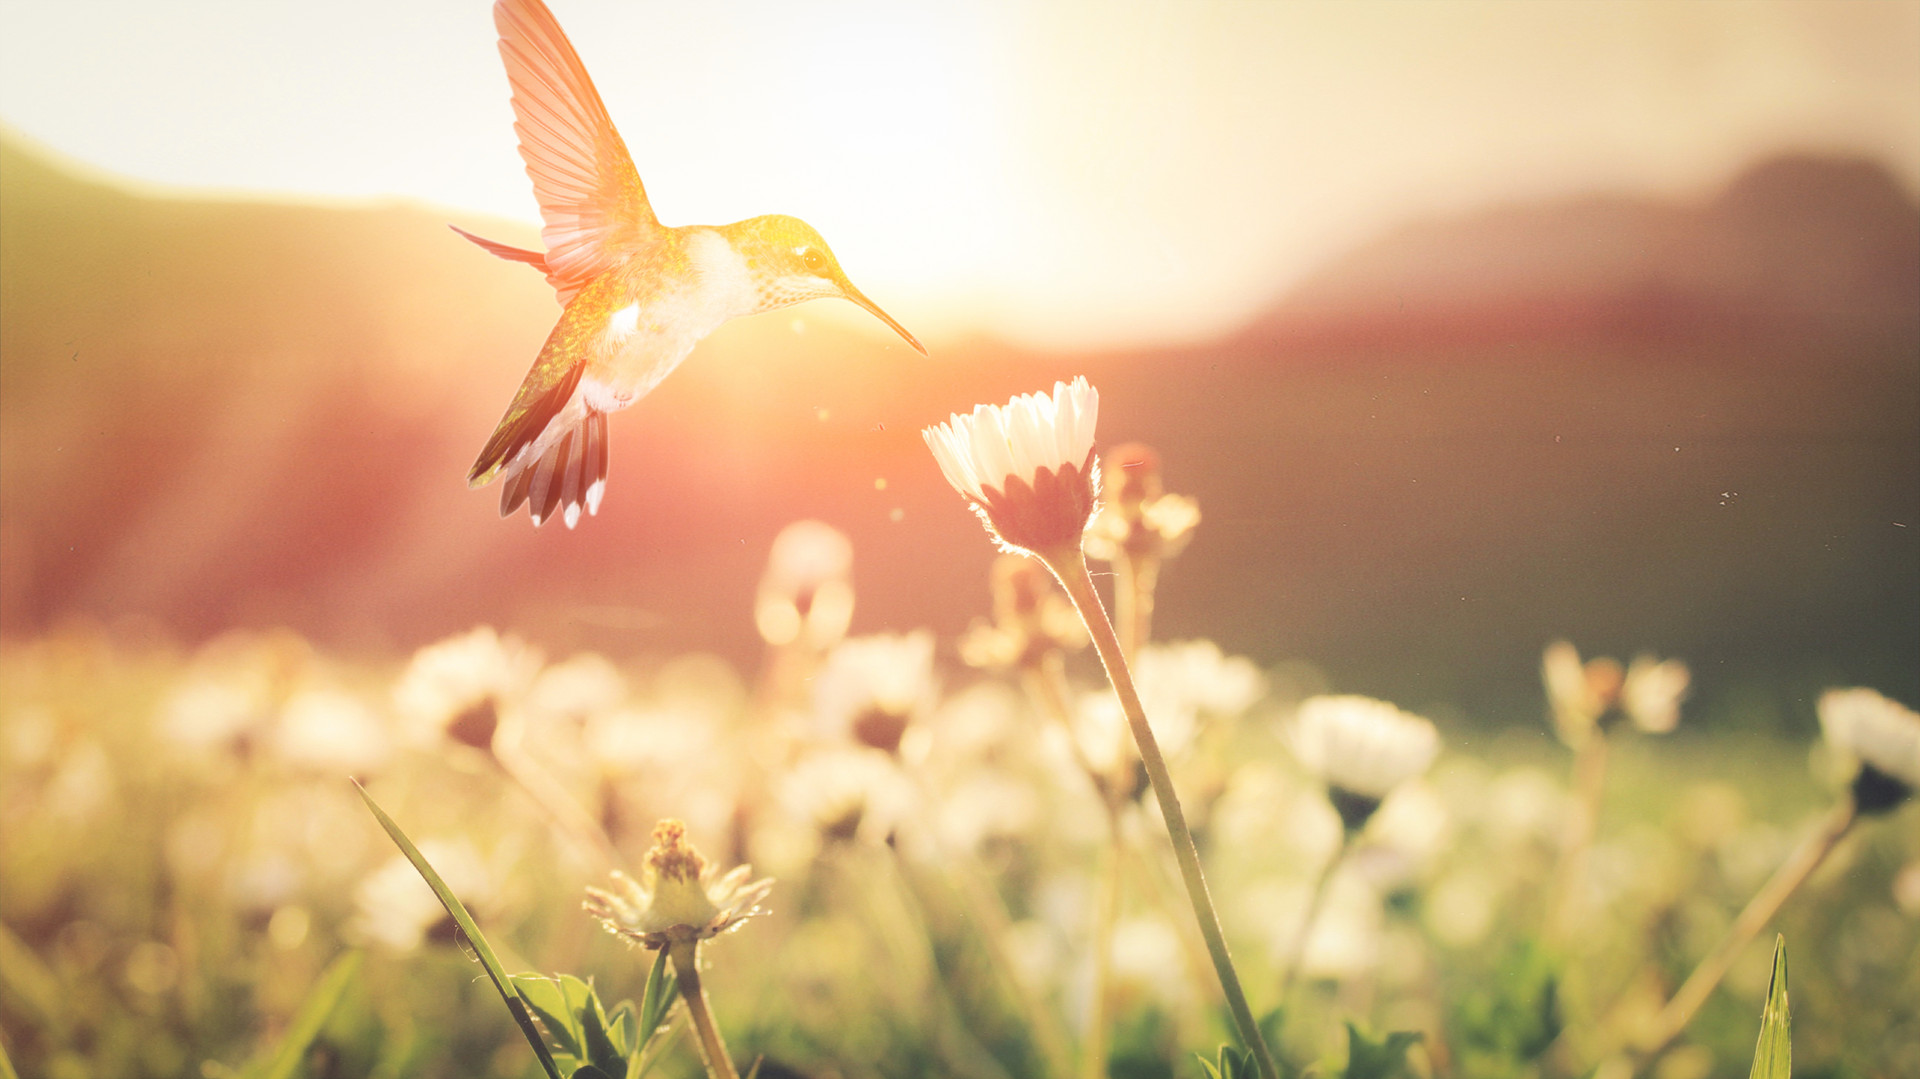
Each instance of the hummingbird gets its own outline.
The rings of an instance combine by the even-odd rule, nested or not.
[[[564,311],[467,477],[471,488],[502,480],[500,514],[505,518],[524,503],[536,528],[557,512],[571,530],[584,512],[598,515],[608,471],[607,417],[644,397],[682,362],[700,340],[733,318],[827,297],[848,299],[874,314],[923,356],[928,352],[912,334],[854,286],[817,230],[791,215],[765,215],[718,226],[664,226],[657,220],[630,155],[578,54],[543,0],[498,0],[492,10],[509,83],[519,150],[541,209],[544,252],[513,247],[449,227],[495,256],[539,268],[555,290]]]

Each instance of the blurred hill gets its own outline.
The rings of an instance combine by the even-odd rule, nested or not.
[[[1805,327],[1831,333],[1911,332],[1920,309],[1920,220],[1911,198],[1882,167],[1865,161],[1784,155],[1755,165],[1706,205],[1662,204],[1619,194],[1538,205],[1498,206],[1457,219],[1412,223],[1349,254],[1291,292],[1250,333],[1276,343],[1414,341],[1423,343],[1523,336],[1705,336]]]
[[[1196,541],[1163,581],[1160,636],[1208,636],[1262,661],[1308,658],[1343,688],[1502,718],[1538,714],[1534,667],[1545,640],[1567,634],[1588,651],[1674,653],[1695,664],[1701,711],[1803,721],[1821,684],[1865,682],[1913,703],[1920,689],[1920,218],[1914,200],[1873,163],[1788,156],[1759,164],[1701,205],[1610,195],[1412,224],[1334,263],[1229,339],[1149,352],[1036,355],[988,341],[937,342],[924,362],[855,310],[815,304],[728,325],[647,400],[614,420],[611,483],[602,513],[573,533],[496,518],[494,491],[467,492],[462,477],[558,313],[540,276],[472,249],[429,207],[281,205],[136,194],[0,139],[0,633],[24,635],[71,617],[152,622],[191,641],[236,626],[288,625],[343,650],[408,648],[482,620],[521,631],[555,652],[714,649],[750,665],[756,653],[748,603],[772,535],[794,518],[819,516],[855,537],[858,631],[930,625],[950,633],[984,610],[988,544],[929,459],[917,431],[949,413],[1085,372],[1101,386],[1103,444],[1145,440],[1164,452],[1170,488],[1198,496],[1206,518]],[[531,244],[528,227],[458,220],[481,233]]]

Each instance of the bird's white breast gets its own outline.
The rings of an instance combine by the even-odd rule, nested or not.
[[[639,281],[636,299],[611,311],[601,335],[602,360],[582,381],[581,392],[588,405],[603,411],[619,410],[646,394],[680,364],[699,341],[730,319],[754,310],[755,286],[744,258],[715,230],[701,228],[687,232],[684,263],[669,270],[665,279]]]

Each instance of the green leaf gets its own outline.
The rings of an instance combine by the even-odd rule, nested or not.
[[[1203,1056],[1196,1054],[1209,1079],[1258,1079],[1259,1075],[1252,1052],[1224,1044],[1218,1048],[1215,1061],[1210,1061]]]
[[[1256,1024],[1266,1045],[1275,1048],[1281,1044],[1281,1036],[1285,1023],[1285,1012],[1281,1007],[1275,1007],[1257,1019]]]
[[[1790,1079],[1791,1071],[1790,1018],[1787,969],[1784,935],[1777,935],[1772,974],[1749,1079]]]
[[[1423,1039],[1423,1033],[1402,1031],[1389,1033],[1383,1042],[1374,1042],[1361,1033],[1352,1023],[1348,1021],[1349,1043],[1349,1060],[1344,1079],[1409,1079],[1411,1074],[1406,1056],[1408,1050]]]
[[[677,980],[672,973],[665,948],[658,951],[647,981],[638,1015],[638,1038],[635,1050],[644,1049],[648,1043],[666,1024],[668,1015],[679,996]]]
[[[621,1001],[609,1015],[608,1033],[619,1056],[624,1059],[636,1053],[640,1047],[634,1010],[631,1001]]]
[[[1519,940],[1485,957],[1476,975],[1464,979],[1443,997],[1451,1014],[1447,1027],[1457,1073],[1468,1075],[1495,1073],[1515,1062],[1535,1060],[1553,1044],[1563,1028],[1559,995],[1559,962],[1551,951],[1530,940]]]
[[[535,1023],[528,1004],[508,977],[479,928],[465,908],[400,827],[379,806],[356,780],[354,784],[364,801],[391,838],[426,881],[471,944],[480,962],[550,1079],[562,1079],[557,1066]]]
[[[339,956],[326,968],[302,1002],[273,1056],[246,1069],[243,1075],[248,1079],[289,1079],[298,1067],[312,1043],[318,1036],[361,966],[363,952],[349,951]]]
[[[606,1019],[597,996],[590,996],[589,1000],[578,1013],[589,1061],[603,1070],[624,1074],[626,1062],[608,1036]]]
[[[510,980],[531,1009],[550,1040],[550,1047],[555,1053],[577,1060],[586,1059],[580,1030],[559,979],[534,973],[511,975]]]

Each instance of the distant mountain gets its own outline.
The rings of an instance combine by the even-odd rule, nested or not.
[[[1145,440],[1163,451],[1171,489],[1197,495],[1206,514],[1196,542],[1165,576],[1157,628],[1165,637],[1208,636],[1265,662],[1300,656],[1322,665],[1339,687],[1499,718],[1536,718],[1538,647],[1561,633],[1599,651],[1650,647],[1695,661],[1703,709],[1752,712],[1758,684],[1791,719],[1824,681],[1866,682],[1913,702],[1920,693],[1920,210],[1876,165],[1789,157],[1761,164],[1704,206],[1611,196],[1489,211],[1405,228],[1334,263],[1238,335],[1177,350],[1038,355],[987,342],[940,342],[925,362],[867,323],[818,303],[728,325],[647,400],[613,420],[611,482],[602,513],[573,532],[496,518],[494,491],[468,492],[462,477],[558,313],[540,275],[480,254],[422,206],[338,208],[135,195],[0,138],[0,634],[27,635],[73,617],[159,626],[191,641],[237,626],[288,625],[339,648],[406,649],[482,620],[523,631],[555,652],[712,649],[752,665],[751,597],[771,536],[792,519],[819,516],[855,538],[858,631],[929,625],[950,634],[986,610],[987,541],[933,466],[917,431],[949,413],[1085,372],[1102,388],[1102,442]],[[532,242],[527,227],[463,221],[492,235]]]
[[[1489,208],[1460,217],[1409,224],[1331,263],[1291,292],[1248,331],[1267,341],[1495,339],[1526,335],[1766,332],[1813,323],[1834,332],[1915,331],[1920,302],[1920,210],[1885,169],[1866,161],[1787,155],[1763,162],[1739,176],[1705,205],[1680,205],[1612,195]]]

